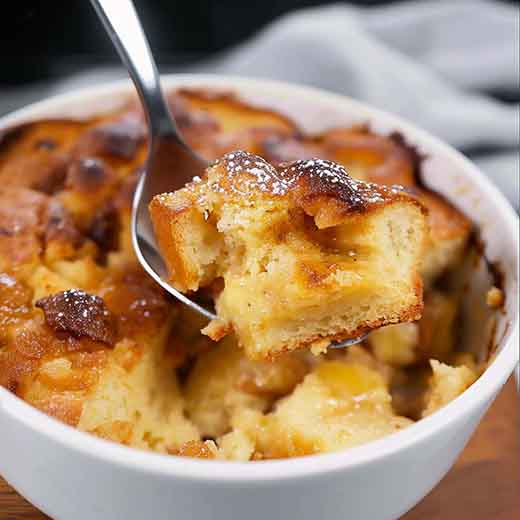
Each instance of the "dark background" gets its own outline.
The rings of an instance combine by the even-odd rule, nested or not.
[[[5,85],[23,83],[65,75],[94,65],[118,63],[117,57],[107,38],[99,26],[99,22],[88,0],[17,0],[3,3],[0,15],[0,26],[2,42],[2,66],[0,70],[0,82]],[[335,3],[324,0],[133,0],[148,37],[158,63],[172,65],[192,62],[226,49],[250,36],[281,14],[298,8]],[[391,3],[371,0],[363,1],[358,0],[350,3],[361,5],[373,5]],[[5,15],[6,3],[11,15]]]
[[[4,0],[0,14],[1,53],[0,87],[16,87],[38,81],[55,79],[99,65],[119,63],[117,56],[103,31],[88,0]],[[168,65],[192,63],[224,50],[249,37],[279,15],[298,8],[335,3],[331,1],[306,0],[135,0],[135,4],[149,38],[153,50],[159,64]],[[367,6],[394,3],[390,1],[358,0],[344,3]],[[499,97],[512,101],[511,96],[518,98],[517,94],[499,93]]]

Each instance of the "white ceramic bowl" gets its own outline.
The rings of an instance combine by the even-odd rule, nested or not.
[[[343,97],[313,89],[273,82],[206,76],[172,76],[164,78],[165,86],[198,85],[231,89],[244,98],[279,108],[309,130],[364,121],[380,132],[400,131],[429,158],[423,164],[426,182],[455,202],[480,227],[490,260],[500,260],[506,281],[506,313],[500,317],[497,329],[498,353],[486,372],[462,395],[436,413],[396,434],[357,448],[337,453],[293,459],[246,463],[207,461],[147,453],[104,441],[73,429],[46,416],[0,387],[0,472],[9,483],[31,502],[57,520],[172,519],[262,520],[279,519],[394,519],[407,511],[432,489],[450,468],[495,396],[518,362],[518,218],[506,200],[475,166],[454,150],[433,137],[398,118]],[[33,105],[3,119],[0,128],[35,118],[59,116],[87,116],[107,110],[121,103],[133,89],[126,81],[64,95]]]

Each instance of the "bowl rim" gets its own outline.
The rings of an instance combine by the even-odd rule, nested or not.
[[[458,421],[464,421],[471,413],[491,400],[505,382],[518,362],[519,319],[517,310],[512,325],[502,339],[503,346],[479,379],[458,397],[436,412],[398,432],[366,444],[338,452],[286,459],[251,462],[202,460],[148,452],[106,441],[62,423],[44,414],[4,388],[0,386],[0,416],[4,413],[33,431],[84,455],[132,470],[145,472],[150,475],[196,480],[204,482],[241,483],[254,481],[258,484],[297,478],[309,478],[318,474],[349,470],[363,464],[374,463],[424,441]],[[198,86],[234,89],[240,94],[240,88],[266,89],[276,94],[294,94],[303,97],[337,102],[357,114],[363,114],[375,121],[382,121],[436,150],[466,173],[481,192],[486,192],[489,198],[493,199],[498,210],[496,217],[502,221],[504,233],[513,237],[517,252],[516,267],[518,273],[518,216],[505,198],[477,167],[455,149],[400,117],[345,96],[312,87],[272,80],[203,74],[171,74],[161,77],[166,88]],[[32,104],[0,118],[0,130],[20,121],[37,119],[54,107],[84,103],[86,97],[91,99],[112,95],[124,95],[133,93],[133,86],[127,78],[63,93]]]

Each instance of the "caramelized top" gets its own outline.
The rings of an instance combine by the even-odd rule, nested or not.
[[[302,207],[309,215],[320,215],[318,227],[325,227],[333,225],[346,216],[356,213],[364,213],[398,200],[413,200],[420,205],[404,188],[395,185],[387,186],[357,180],[351,177],[342,165],[326,159],[312,158],[272,165],[257,155],[239,150],[227,154],[215,162],[203,178],[197,177],[184,189],[190,198],[196,197],[197,202],[203,206],[211,194],[226,194],[243,204],[261,197],[277,200],[287,199],[296,206]],[[165,194],[157,196],[160,201],[171,195]]]
[[[349,176],[343,166],[334,162],[315,158],[304,160],[298,160],[288,164],[282,165],[281,176],[290,184],[306,186],[306,196],[325,196],[334,198],[341,202],[347,211],[358,212],[366,211],[370,206],[383,204],[391,200],[395,200],[399,198],[408,199],[409,197],[405,192],[402,187],[394,185],[389,187],[369,182],[359,181]]]
[[[48,297],[39,300],[34,304],[43,310],[47,324],[57,332],[67,332],[77,337],[85,336],[112,346],[115,342],[117,330],[115,318],[108,309],[103,299],[97,296],[89,294],[79,289],[74,289],[54,294]]]
[[[130,160],[134,158],[137,153],[139,146],[144,143],[146,136],[146,128],[143,122],[136,113],[130,112],[120,117],[93,127],[86,132],[78,143],[75,150],[76,154],[88,153],[97,156],[102,156],[106,155],[124,160]]]

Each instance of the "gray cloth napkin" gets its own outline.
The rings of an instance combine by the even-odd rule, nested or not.
[[[342,4],[297,11],[280,18],[242,45],[207,62],[180,69],[162,68],[166,72],[207,72],[280,79],[315,86],[348,95],[405,117],[470,155],[502,190],[517,209],[520,205],[519,197],[520,139],[519,105],[501,103],[484,94],[487,90],[519,90],[519,20],[517,8],[489,0],[434,1],[411,2],[379,8],[356,8]],[[95,69],[52,86],[51,92],[59,92],[125,75],[120,69]]]

